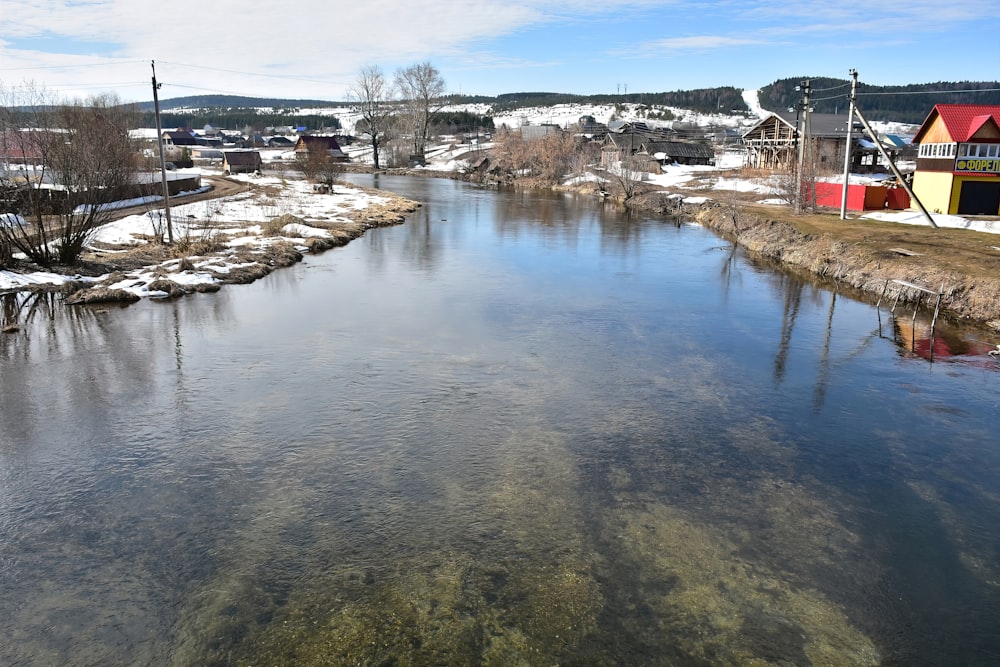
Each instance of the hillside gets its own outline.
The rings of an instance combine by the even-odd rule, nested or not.
[[[350,106],[349,102],[308,99],[258,98],[227,95],[198,95],[161,100],[165,126],[200,127],[207,124],[230,128],[252,125],[304,125],[310,127],[337,126],[333,113],[340,115]],[[701,114],[745,115],[751,112],[743,98],[743,89],[726,86],[682,91],[579,95],[540,91],[513,92],[495,96],[456,95],[451,98],[454,105],[476,105],[484,116],[491,117],[520,109],[554,107],[558,105],[606,105],[635,104],[686,110]],[[936,103],[1000,104],[1000,81],[960,81],[886,86],[859,85],[858,102],[869,120],[920,124]],[[813,88],[812,107],[818,113],[846,113],[850,83],[847,79],[802,76],[779,79],[759,90],[759,102],[764,109],[773,111],[786,109],[799,103],[802,93],[795,88],[808,77]],[[151,117],[154,103],[145,101],[138,106]]]
[[[995,105],[1000,104],[1000,81],[979,82],[961,81],[957,82],[939,82],[898,86],[873,86],[859,82],[857,103],[869,120],[921,124],[935,103],[954,103]],[[781,79],[760,89],[759,100],[763,108],[774,111],[786,109],[799,103],[802,93],[796,90],[803,80],[809,79],[813,91],[811,105],[816,113],[846,113],[850,84],[850,80],[819,77],[811,78],[806,76]]]

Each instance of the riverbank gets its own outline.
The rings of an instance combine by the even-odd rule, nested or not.
[[[172,207],[174,243],[158,243],[152,221],[159,218],[154,205],[101,226],[76,265],[46,271],[23,260],[0,272],[0,293],[61,292],[68,305],[135,301],[145,297],[175,297],[195,292],[217,291],[222,285],[248,283],[299,261],[306,255],[345,245],[373,228],[399,224],[421,204],[384,191],[337,184],[330,193],[318,193],[304,180],[249,176],[238,179],[244,190],[218,198],[179,197]],[[7,331],[16,330],[17,323],[6,316],[0,325]]]
[[[709,203],[693,211],[693,217],[700,224],[752,252],[790,268],[805,271],[817,278],[856,290],[871,299],[914,301],[919,297],[932,307],[936,298],[893,281],[902,281],[942,293],[942,315],[1000,330],[1000,242],[996,235],[976,231],[907,225],[868,219],[841,220],[836,213],[820,213],[795,216],[779,207]]]
[[[893,281],[905,282],[942,293],[941,316],[1000,331],[1000,235],[975,230],[995,228],[999,222],[995,217],[972,220],[937,215],[939,225],[961,223],[970,228],[932,227],[919,216],[900,213],[918,224],[907,224],[877,219],[880,214],[871,212],[841,221],[838,210],[795,215],[789,206],[760,202],[761,193],[712,189],[718,180],[735,178],[715,175],[712,179],[669,188],[644,186],[642,193],[621,204],[654,215],[685,216],[765,260],[771,262],[870,301],[913,303],[917,300],[933,309],[936,297]],[[595,185],[586,183],[577,186],[556,188],[596,196]]]

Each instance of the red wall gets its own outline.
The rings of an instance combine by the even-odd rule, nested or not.
[[[896,210],[902,210],[909,207],[910,201],[905,189],[880,186],[848,185],[847,209],[855,211],[891,209]],[[815,185],[817,205],[840,209],[842,196],[842,183],[817,182]]]

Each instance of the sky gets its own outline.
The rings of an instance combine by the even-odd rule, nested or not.
[[[298,99],[345,100],[362,67],[376,65],[390,77],[401,67],[428,61],[440,71],[449,92],[488,95],[532,91],[590,94],[658,92],[727,86],[753,90],[783,77],[847,77],[856,68],[862,84],[880,85],[1000,79],[1000,17],[995,0],[910,0],[904,3],[834,2],[827,0],[700,0],[503,0],[363,0],[299,0],[291,4],[225,0],[0,0],[0,102],[33,89],[62,100],[114,93],[124,101],[152,100],[151,65],[155,61],[160,100],[209,93]]]

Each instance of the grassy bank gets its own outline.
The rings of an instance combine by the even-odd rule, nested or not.
[[[780,263],[853,288],[878,300],[889,281],[886,297],[893,300],[902,290],[901,301],[914,301],[918,293],[890,281],[901,280],[943,292],[942,309],[946,316],[1000,329],[1000,238],[993,234],[957,229],[917,226],[863,219],[841,220],[836,213],[793,214],[785,208],[742,204],[709,204],[696,211],[695,217],[699,223],[751,251]]]

